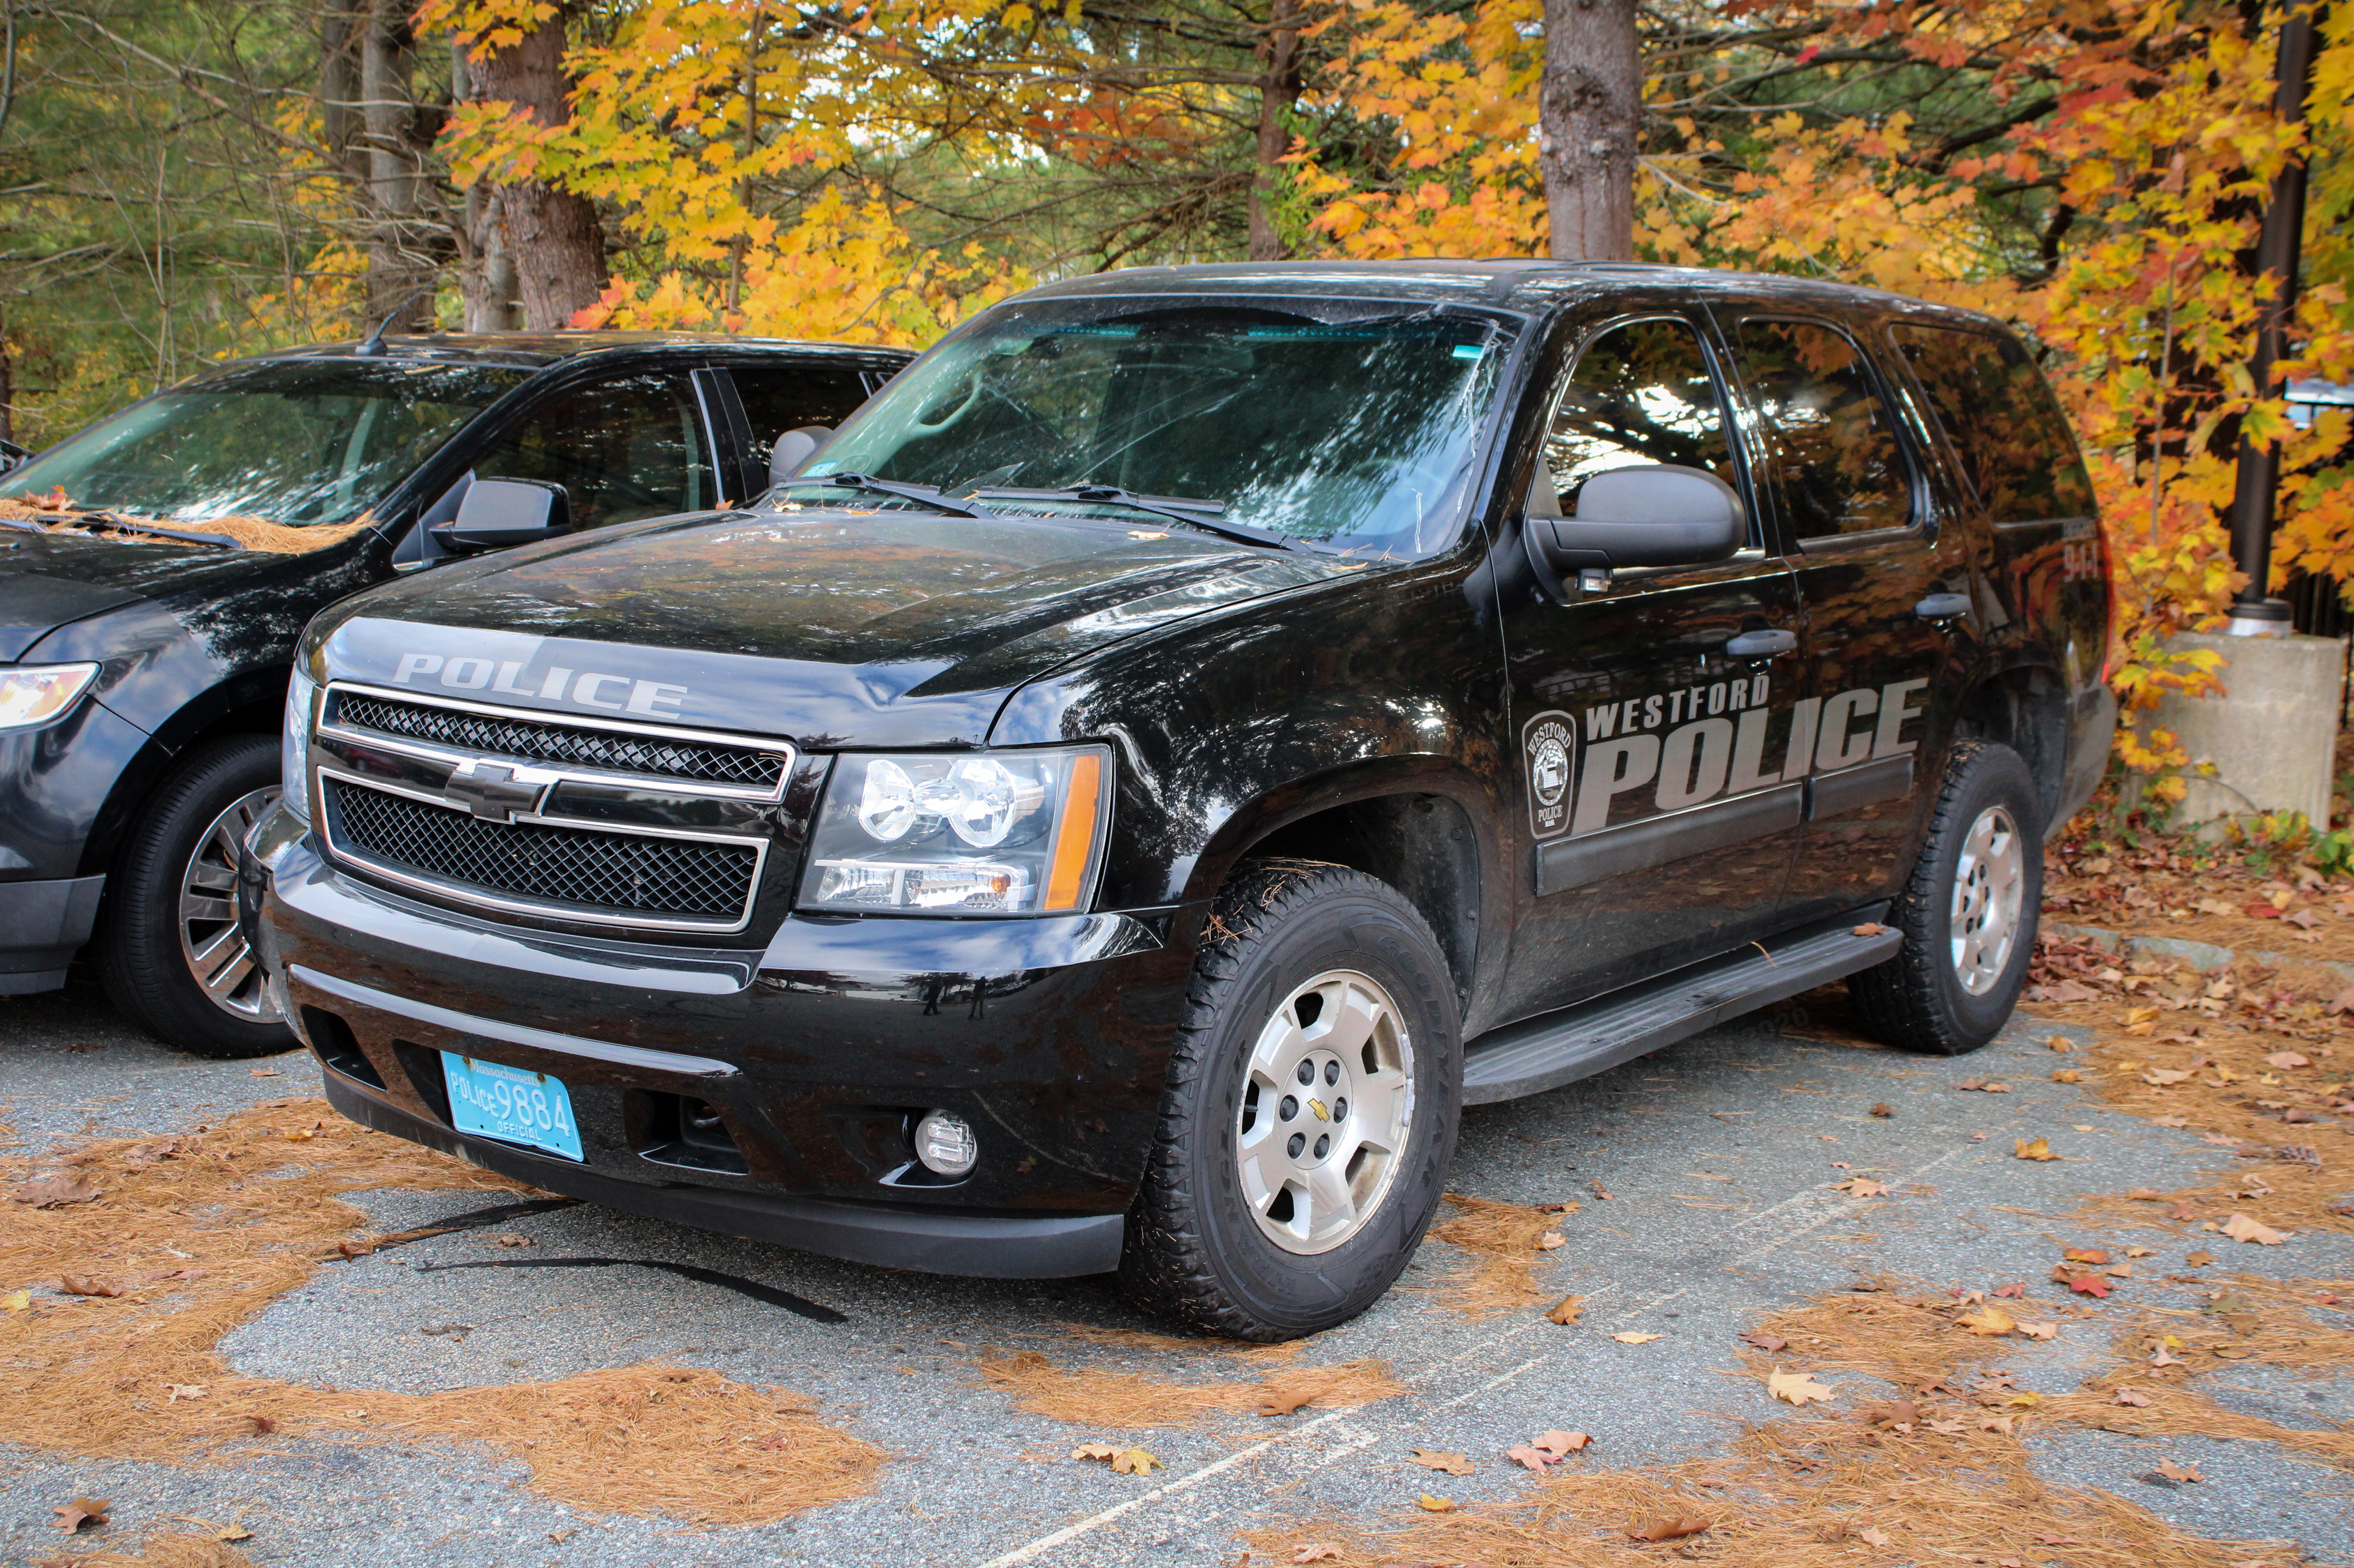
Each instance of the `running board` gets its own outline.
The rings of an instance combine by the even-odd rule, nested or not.
[[[1898,952],[1903,938],[1864,912],[1845,916],[1836,926],[1782,940],[1769,949],[1748,947],[1656,980],[1490,1032],[1468,1045],[1464,1070],[1464,1104],[1494,1103],[1535,1095],[1617,1066],[1738,1015],[1879,963]],[[1858,935],[1858,927],[1875,925],[1875,935]]]

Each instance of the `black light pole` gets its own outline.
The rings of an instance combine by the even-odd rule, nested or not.
[[[2267,595],[2279,461],[2278,442],[2255,443],[2243,432],[2238,454],[2235,493],[2231,514],[2231,542],[2235,562],[2249,578],[2234,604],[2227,632],[2236,635],[2286,635],[2290,628],[2290,606]],[[2274,280],[2275,289],[2260,317],[2250,376],[2260,397],[2270,394],[2296,302],[2306,187],[2304,154],[2292,154],[2275,176],[2263,222],[2257,252],[2258,273]],[[2304,125],[2322,0],[2303,4],[2291,0],[2281,27],[2276,67],[2276,116],[2285,124]]]

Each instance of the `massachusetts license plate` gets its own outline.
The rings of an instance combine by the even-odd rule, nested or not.
[[[566,1085],[556,1077],[442,1051],[441,1054],[454,1126],[458,1130],[525,1145],[576,1160],[584,1160],[581,1143]]]

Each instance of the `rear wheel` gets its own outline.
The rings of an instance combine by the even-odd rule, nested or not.
[[[1897,956],[1850,978],[1850,995],[1869,1032],[1887,1044],[1941,1054],[1972,1052],[1990,1041],[2009,1019],[2026,983],[2040,910],[2042,860],[2039,811],[2032,776],[2017,752],[1982,741],[1961,741],[1952,750],[1929,832],[1912,876],[1887,918],[1905,938]]]
[[[1214,932],[1197,961],[1147,1177],[1130,1218],[1122,1281],[1144,1304],[1215,1330],[1261,1341],[1296,1338],[1344,1321],[1381,1296],[1410,1260],[1435,1209],[1453,1152],[1460,1093],[1460,1039],[1452,981],[1443,953],[1418,913],[1391,886],[1361,873],[1319,863],[1269,862],[1246,868],[1221,901]]]
[[[239,736],[199,747],[166,779],[127,842],[109,880],[97,953],[100,976],[115,1008],[166,1044],[196,1054],[219,1058],[251,1057],[290,1050],[296,1044],[263,985],[263,975],[235,920],[239,844],[279,796],[279,747],[270,736]]]

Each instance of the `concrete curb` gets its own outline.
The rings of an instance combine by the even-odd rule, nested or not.
[[[2243,958],[2273,969],[2300,967],[2327,970],[2348,985],[2354,985],[2354,964],[2257,950],[2242,953],[2229,948],[2185,939],[2126,934],[2110,929],[2045,920],[2041,925],[2041,933],[2067,939],[2088,939],[2103,948],[2129,957],[2168,958],[2186,962],[2205,972],[2222,969]]]

